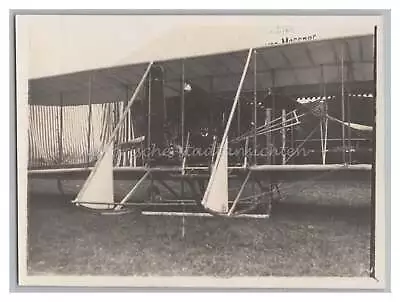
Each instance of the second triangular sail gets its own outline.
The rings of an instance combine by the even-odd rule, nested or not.
[[[227,139],[221,143],[221,155],[217,159],[211,173],[210,180],[207,187],[202,203],[204,207],[212,211],[220,213],[227,213],[228,209],[228,141]]]

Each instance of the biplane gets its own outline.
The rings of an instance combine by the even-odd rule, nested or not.
[[[273,204],[280,196],[280,183],[297,179],[318,179],[334,173],[370,174],[373,168],[375,136],[374,123],[376,88],[376,32],[369,33],[328,39],[300,38],[291,43],[282,38],[282,42],[259,46],[251,45],[246,49],[154,61],[34,79],[29,80],[30,106],[29,152],[30,158],[29,178],[86,179],[79,192],[71,202],[75,205],[102,212],[123,212],[133,207],[143,210],[166,206],[175,211],[154,212],[175,215],[214,215],[228,217],[267,217]],[[120,179],[132,181],[132,187],[122,199],[115,201],[114,182]],[[137,201],[134,197],[145,186],[146,198]],[[188,212],[189,207],[202,210]]]

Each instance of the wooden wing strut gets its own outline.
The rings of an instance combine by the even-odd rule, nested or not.
[[[216,159],[215,163],[212,169],[210,178],[202,201],[202,205],[209,210],[220,213],[228,213],[228,134],[230,127],[238,102],[239,98],[247,72],[253,51],[254,50],[250,48],[240,81],[238,87],[231,110],[224,132]]]
[[[114,201],[113,168],[113,156],[114,140],[119,130],[123,125],[126,118],[140,90],[143,85],[152,65],[152,61],[148,66],[136,88],[131,98],[112,133],[89,176],[85,182],[82,188],[73,202],[73,203],[95,209],[107,209],[113,206]]]

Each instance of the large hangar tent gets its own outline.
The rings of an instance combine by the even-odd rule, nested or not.
[[[41,114],[31,106],[31,117],[37,116],[32,126],[42,127],[42,137],[32,136],[36,131],[30,131],[30,145],[40,145],[35,153],[42,153],[39,165],[52,153],[51,164],[62,162],[59,148],[68,146],[68,140],[64,137],[68,127],[76,128],[73,117],[80,120],[81,127],[75,131],[75,137],[80,136],[80,146],[75,153],[92,154],[80,158],[79,162],[95,160],[105,136],[101,131],[105,107],[97,107],[102,104],[119,103],[117,111],[128,101],[151,60],[164,66],[165,98],[180,96],[182,76],[184,72],[185,81],[215,95],[223,95],[225,99],[233,99],[250,46],[256,50],[256,64],[250,64],[241,94],[252,93],[255,81],[259,91],[272,90],[293,97],[338,94],[340,82],[346,86],[346,93],[359,94],[371,93],[374,89],[373,76],[373,31],[375,20],[371,17],[363,17],[352,29],[345,26],[346,17],[324,17],[316,33],[314,20],[312,26],[307,26],[307,19],[319,19],[315,17],[299,17],[290,19],[281,27],[273,19],[262,25],[218,25],[191,24],[173,28],[129,51],[129,45],[123,45],[127,49],[124,54],[120,51],[112,64],[113,52],[99,55],[96,61],[97,53],[89,54],[82,45],[82,55],[78,57],[80,45],[75,43],[72,33],[73,23],[84,24],[77,16],[63,16],[52,20],[59,28],[58,49],[60,53],[49,56],[49,61],[58,62],[52,69],[48,62],[42,71],[34,59],[39,55],[31,55],[33,66],[30,71],[29,88],[29,105],[41,106]],[[63,125],[60,125],[60,114],[53,109],[44,109],[49,106],[64,107]],[[38,52],[38,39],[33,39],[32,48]],[[64,141],[64,146],[53,146],[56,139]],[[82,63],[78,65],[65,50],[73,51],[73,58]],[[103,45],[97,45],[97,49],[100,53]],[[63,34],[67,37],[67,43],[61,38]],[[65,128],[60,138],[60,128]],[[35,25],[35,19],[31,19],[31,25]],[[43,124],[43,118],[50,120]],[[34,26],[30,33],[35,32]],[[53,145],[47,141],[53,140]],[[88,110],[89,103],[92,110]]]
[[[91,173],[73,202],[90,208],[118,210],[129,201],[139,186],[149,177],[171,177],[170,173],[180,174],[182,184],[191,177],[199,182],[203,206],[216,213],[232,216],[244,188],[250,179],[264,192],[251,197],[255,201],[264,194],[273,193],[277,177],[283,177],[282,173],[272,175],[270,171],[303,171],[316,172],[336,170],[359,171],[370,171],[371,164],[352,165],[349,152],[352,148],[350,134],[346,134],[345,128],[360,131],[372,132],[370,126],[355,124],[345,120],[345,94],[370,94],[375,91],[374,24],[369,21],[343,32],[344,19],[336,18],[336,22],[322,24],[319,32],[288,27],[283,31],[264,37],[260,30],[252,31],[250,27],[237,27],[187,26],[163,35],[138,47],[114,65],[101,61],[90,68],[68,68],[66,62],[58,63],[58,72],[33,76],[29,81],[29,102],[30,106],[59,107],[57,115],[41,112],[33,128],[40,123],[42,128],[55,129],[52,138],[44,137],[38,150],[47,155],[53,149],[52,159],[58,167],[63,164],[66,149],[70,154],[74,144],[82,147],[78,152],[87,154],[85,165],[80,171]],[[307,165],[287,164],[294,153],[280,155],[279,164],[275,166],[270,155],[262,156],[258,155],[257,137],[261,134],[264,146],[271,146],[271,131],[278,131],[282,134],[278,142],[283,151],[287,149],[286,129],[290,128],[292,144],[296,152],[313,134],[314,130],[299,144],[295,145],[293,127],[301,123],[295,109],[283,108],[277,117],[273,107],[273,116],[258,97],[260,92],[265,95],[306,96],[318,94],[323,97],[309,112],[301,113],[300,118],[310,113],[320,127],[322,163]],[[196,103],[214,101],[222,97],[231,101],[216,119],[221,126],[212,125],[214,152],[203,159],[207,162],[193,164],[185,151],[192,142],[190,138],[193,129],[187,126],[187,121],[203,113],[197,112],[188,117],[185,108],[185,87],[200,89],[203,93]],[[172,157],[176,159],[173,165],[158,167],[156,156],[142,157],[141,163],[137,165],[136,147],[130,147],[127,154],[120,147],[133,141],[134,146],[145,141],[146,148],[161,147],[166,143],[173,147]],[[165,99],[177,98],[180,105],[175,142],[166,140],[164,130],[168,120],[162,117],[160,108]],[[102,183],[114,183],[114,172],[123,171],[128,178],[135,174],[139,179],[129,193],[118,203],[113,202],[114,196],[113,187],[99,189]],[[340,162],[327,162],[328,120],[334,121],[341,131]],[[139,99],[147,103],[148,109],[144,123],[148,126],[141,141],[137,135],[132,112],[134,102]],[[234,202],[229,208],[228,191],[228,170],[236,172],[239,178],[246,174],[241,187]],[[330,116],[326,109],[326,95],[341,93],[342,114],[341,119]],[[89,110],[69,118],[70,125],[81,125],[80,129],[73,133],[64,126],[64,108],[84,106]],[[251,154],[237,157],[233,163],[228,152],[228,144],[244,144],[247,151],[249,138],[254,149]],[[236,109],[248,97],[252,99],[247,110],[253,117],[246,121],[246,129],[241,128],[243,118]],[[252,173],[259,174],[267,173],[271,190],[266,190],[256,177],[250,177]],[[100,112],[93,122],[93,105],[102,106]],[[235,115],[237,121],[236,142],[231,127]],[[159,99],[154,97],[156,84],[161,86]],[[260,107],[265,115],[265,122],[258,120]],[[97,140],[93,142],[94,128],[102,130],[97,132]],[[43,171],[31,171],[30,175],[43,175]],[[208,180],[207,186],[199,179],[205,176]],[[38,139],[31,136],[29,141],[34,144]],[[66,168],[55,172],[74,172]],[[43,131],[38,130],[35,134],[43,137]],[[56,127],[46,127],[51,120]],[[107,105],[115,103],[119,106],[111,108]],[[44,173],[51,175],[51,168]],[[78,132],[81,139],[77,144]],[[181,198],[185,197],[183,188]],[[59,146],[54,148],[56,140]]]

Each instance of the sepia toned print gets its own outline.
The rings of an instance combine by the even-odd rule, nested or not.
[[[99,277],[117,278],[113,281],[104,281],[104,286],[122,285],[171,286],[173,278],[185,278],[194,287],[193,280],[224,280],[222,286],[236,286],[228,280],[243,280],[243,286],[257,287],[251,278],[266,277],[264,287],[291,287],[282,278],[308,278],[328,288],[331,277],[349,281],[343,287],[355,287],[355,281],[367,281],[365,286],[378,287],[376,224],[377,119],[379,87],[377,63],[380,21],[378,17],[356,16],[222,16],[109,16],[54,16],[25,16],[30,32],[23,37],[30,39],[26,85],[27,140],[26,259],[22,263],[26,282],[63,285],[61,280],[94,280],[96,286],[101,286]],[[42,34],[46,32],[55,45],[43,46]],[[359,20],[350,27],[345,23],[352,18]],[[131,36],[124,38],[128,28],[133,28]],[[142,26],[149,29],[147,37]]]

